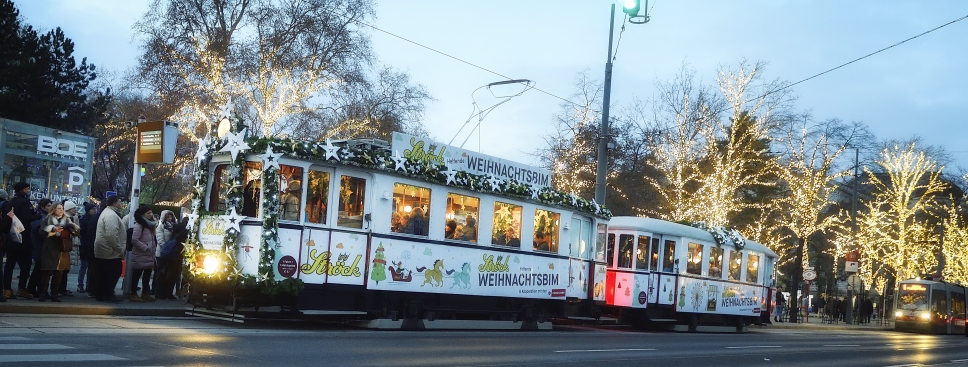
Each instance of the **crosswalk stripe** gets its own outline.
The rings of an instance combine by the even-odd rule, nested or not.
[[[127,360],[124,358],[106,354],[43,354],[41,355],[0,355],[0,363],[21,362],[70,362],[93,361],[110,361]]]
[[[30,339],[25,337],[15,336],[9,336],[5,337],[0,337],[0,341],[23,341],[32,340]]]
[[[0,344],[0,350],[40,350],[63,349],[74,349],[73,347],[57,344]]]

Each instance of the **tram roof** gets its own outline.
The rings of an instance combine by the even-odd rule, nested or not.
[[[631,230],[651,233],[655,233],[685,237],[715,242],[715,240],[711,233],[705,230],[691,226],[654,218],[627,216],[617,216],[610,219],[609,224],[609,229]],[[766,246],[757,242],[745,238],[745,245],[744,249],[762,253],[769,257],[778,258],[777,254]]]

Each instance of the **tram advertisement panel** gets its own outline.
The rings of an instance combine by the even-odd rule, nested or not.
[[[279,240],[279,244],[275,249],[275,260],[274,269],[277,281],[287,278],[292,278],[297,276],[298,262],[302,231],[297,229],[283,228],[279,228],[278,232]]]
[[[611,271],[608,274],[606,298],[606,302],[611,305],[638,308],[645,308],[648,302],[649,274],[637,274],[629,272]]]
[[[200,229],[198,233],[199,241],[204,250],[219,251],[223,249],[225,233],[226,233],[226,222],[220,218],[215,216],[205,216],[200,218]]]
[[[504,252],[494,248],[464,248],[401,240],[374,238],[371,249],[367,288],[375,290],[386,290],[529,298],[551,298],[564,299],[568,282],[568,259],[563,259]]]
[[[607,269],[606,265],[602,264],[595,264],[595,272],[594,285],[593,300],[598,301],[605,301],[605,292],[607,273]]]
[[[262,228],[261,224],[255,225],[246,225],[244,224],[240,226],[240,231],[238,251],[236,258],[237,264],[240,268],[242,274],[248,274],[253,275],[258,274],[259,268],[259,262],[261,258],[261,248]]]
[[[341,232],[336,231],[332,232],[319,230],[312,230],[310,235],[304,237],[303,255],[300,267],[300,277],[305,283],[319,284],[323,283],[357,285],[363,285],[366,268],[365,258],[366,252],[366,236],[362,234]]]
[[[680,312],[709,313],[748,316],[760,316],[762,298],[764,294],[762,286],[733,283],[715,280],[702,279],[687,277],[679,277],[678,288],[678,299],[676,303],[676,310]]]

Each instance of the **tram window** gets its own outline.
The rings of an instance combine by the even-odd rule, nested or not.
[[[579,244],[580,254],[581,258],[586,259],[591,259],[592,253],[593,234],[591,230],[591,221],[586,218],[582,218],[581,223],[582,221],[580,240]]]
[[[330,182],[330,173],[311,170],[309,170],[308,181],[307,203],[305,208],[306,212],[306,218],[307,222],[321,224],[326,224]]]
[[[660,253],[659,249],[660,243],[660,238],[652,238],[651,243],[651,248],[650,252],[651,256],[650,261],[650,268],[657,271],[659,268],[659,259]]]
[[[703,249],[703,245],[695,243],[688,243],[688,248],[686,272],[690,274],[701,275],[702,261]]]
[[[584,232],[582,230],[582,219],[578,217],[573,217],[571,221],[571,228],[568,233],[569,235],[569,256],[577,258],[582,256],[583,251],[586,244],[584,242],[582,236]]]
[[[534,220],[534,228],[533,249],[539,251],[558,252],[559,234],[560,214],[550,211],[540,209],[536,209]]]
[[[951,307],[952,317],[961,319],[966,317],[966,308],[965,297],[963,293],[951,292]]]
[[[614,266],[614,260],[615,238],[615,234],[608,234],[608,240],[606,250],[607,257],[606,258],[608,267]]]
[[[520,248],[520,244],[521,222],[523,207],[518,205],[499,202],[495,202],[494,209],[492,237],[492,243],[499,245],[517,248]]]
[[[947,295],[945,289],[932,289],[931,294],[931,303],[932,301],[931,311],[934,315],[933,318],[946,319],[948,314]]]
[[[251,217],[258,217],[260,213],[261,202],[260,197],[262,186],[261,188],[262,162],[251,162],[247,161],[244,165],[244,180],[243,187],[242,210],[241,215]]]
[[[749,254],[747,261],[747,268],[746,281],[749,282],[754,283],[758,282],[759,259],[759,255]]]
[[[649,260],[648,251],[648,247],[650,240],[650,236],[638,236],[638,240],[636,252],[636,263],[635,268],[638,270],[648,270],[648,258]]]
[[[599,261],[605,261],[605,247],[606,239],[607,225],[603,224],[598,224],[597,229],[595,247],[595,259]]]
[[[710,247],[709,268],[709,277],[713,278],[722,279],[722,272],[723,250],[721,247]]]
[[[228,175],[227,164],[220,164],[215,167],[212,186],[210,192],[209,203],[208,207],[210,211],[223,212],[226,208],[226,204],[227,192],[230,185],[228,181],[229,177]]]
[[[728,280],[740,280],[741,269],[742,259],[742,253],[738,251],[729,250],[729,263]]]
[[[676,241],[666,240],[664,244],[663,259],[663,272],[675,272],[675,263],[674,265]]]
[[[480,199],[476,197],[461,195],[452,193],[448,193],[445,232],[445,238],[473,242],[477,242],[478,232],[478,225],[477,218],[479,218]]]
[[[634,246],[634,236],[632,235],[622,234],[619,238],[618,265],[619,268],[632,269],[632,262]]]
[[[301,198],[302,192],[302,179],[303,169],[299,167],[280,165],[279,174],[280,220],[294,221],[298,221],[301,215],[302,202]]]
[[[362,228],[363,220],[366,179],[343,175],[342,174],[340,182],[339,202],[337,222],[337,226],[356,228]]]
[[[399,183],[395,183],[393,193],[393,204],[391,216],[390,230],[394,232],[424,236],[428,236],[429,226],[429,213],[431,190],[427,188]]]

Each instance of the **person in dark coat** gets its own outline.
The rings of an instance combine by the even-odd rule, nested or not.
[[[39,199],[37,210],[40,218],[32,222],[29,229],[31,238],[32,249],[31,254],[34,261],[32,270],[28,282],[27,287],[28,291],[32,293],[35,298],[44,292],[40,290],[41,280],[43,272],[41,268],[42,264],[42,250],[46,234],[42,233],[43,224],[52,206],[51,200],[47,199]]]
[[[869,297],[862,302],[861,308],[861,314],[864,323],[869,323],[873,314],[874,310],[874,306],[872,301]]]
[[[33,297],[32,292],[28,292],[31,266],[32,242],[30,226],[33,221],[39,220],[41,216],[34,210],[29,198],[30,185],[23,181],[14,185],[14,196],[7,204],[3,214],[5,219],[11,210],[26,229],[21,233],[22,239],[20,243],[9,243],[5,244],[7,260],[3,270],[4,280],[3,278],[4,293],[14,296],[11,284],[14,266],[19,266],[20,270],[17,290],[15,296],[24,299],[29,299]],[[1,230],[5,233],[9,233],[10,221],[5,220]]]
[[[72,217],[65,212],[63,204],[58,203],[53,206],[43,224],[42,231],[47,234],[43,242],[41,268],[43,272],[39,300],[44,302],[48,297],[54,302],[60,302],[60,284],[62,280],[62,272],[70,268],[69,250],[73,248],[71,236],[79,232],[79,226],[73,221]]]
[[[85,202],[84,204],[84,213],[80,220],[81,231],[80,235],[81,239],[81,244],[79,253],[80,263],[80,268],[78,274],[77,292],[86,292],[85,284],[85,280],[89,279],[90,263],[94,256],[94,242],[96,234],[98,212],[97,208],[94,204]]]
[[[168,254],[164,254],[159,259],[159,268],[158,285],[156,288],[156,298],[162,300],[176,300],[177,298],[174,292],[175,286],[181,273],[183,261],[183,256],[184,244],[188,238],[189,232],[186,228],[187,223],[179,222],[173,229],[174,234],[173,238],[174,242],[174,246]]]

